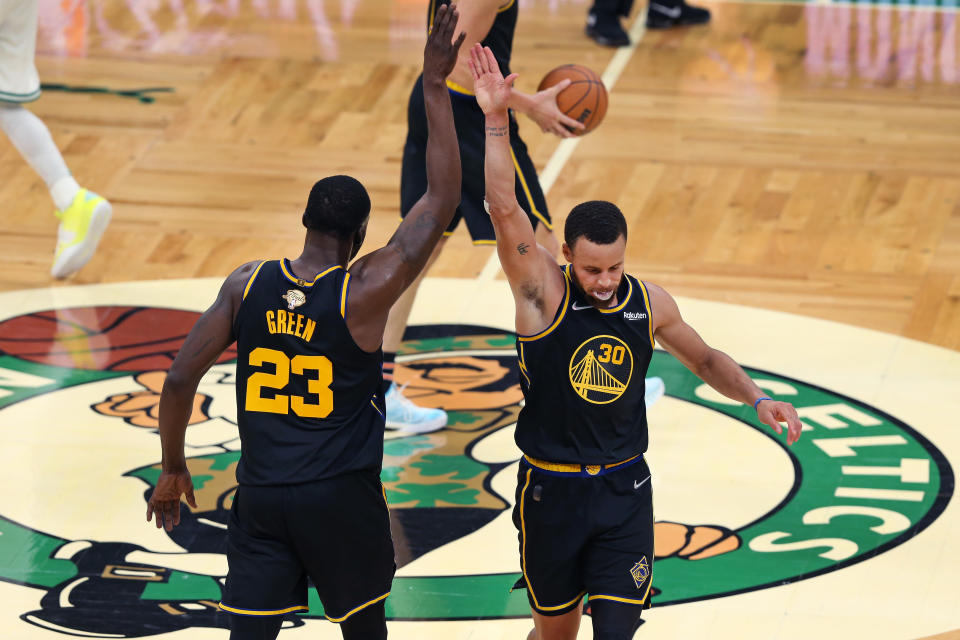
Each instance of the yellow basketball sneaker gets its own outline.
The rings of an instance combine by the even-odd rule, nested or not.
[[[62,211],[57,211],[56,215],[60,221],[55,257],[51,272],[54,278],[65,278],[83,267],[91,258],[111,218],[112,208],[107,200],[95,193],[82,188],[77,194],[68,208]]]

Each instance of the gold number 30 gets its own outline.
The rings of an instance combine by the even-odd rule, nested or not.
[[[619,345],[615,346],[606,343],[600,344],[602,355],[596,359],[602,363],[607,363],[611,362],[615,365],[619,365],[623,363],[625,356],[625,348]]]
[[[248,378],[244,408],[248,411],[282,414],[288,414],[291,408],[297,416],[312,418],[325,418],[333,411],[333,393],[329,386],[333,380],[332,362],[325,356],[296,355],[292,360],[281,351],[260,347],[249,353],[249,365],[255,367],[272,364],[275,372],[271,373],[261,371],[254,373]],[[288,384],[291,373],[305,376],[310,371],[316,372],[316,377],[308,377],[307,384],[308,392],[316,397],[316,402],[312,403],[300,396],[290,396],[277,393],[271,398],[264,398],[261,393],[262,388],[280,391]]]

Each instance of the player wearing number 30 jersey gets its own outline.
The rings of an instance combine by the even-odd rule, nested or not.
[[[200,378],[235,339],[237,343],[237,403],[242,450],[227,535],[228,575],[219,607],[230,614],[231,640],[274,640],[285,615],[307,609],[307,580],[313,582],[327,618],[339,624],[344,640],[378,640],[386,638],[385,606],[395,567],[387,506],[379,476],[383,455],[384,415],[381,342],[389,310],[403,291],[416,279],[453,216],[460,196],[461,168],[452,112],[445,80],[455,64],[463,37],[452,40],[459,13],[453,5],[439,8],[424,51],[424,97],[429,129],[426,154],[428,187],[385,247],[351,262],[364,240],[371,204],[362,184],[346,175],[326,178],[313,185],[302,221],[307,230],[303,251],[298,258],[248,263],[227,278],[215,303],[205,312],[188,335],[167,376],[160,402],[160,432],[163,451],[162,471],[146,512],[169,531],[179,523],[181,495],[196,509],[193,487],[184,451],[184,437]]]

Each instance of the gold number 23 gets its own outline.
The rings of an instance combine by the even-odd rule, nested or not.
[[[297,355],[291,359],[281,351],[260,347],[250,352],[249,365],[255,367],[271,364],[276,368],[273,373],[260,371],[252,374],[248,379],[246,392],[245,409],[251,411],[281,414],[288,414],[291,408],[297,416],[311,418],[325,418],[333,411],[333,393],[329,386],[333,380],[332,362],[325,356]],[[307,391],[316,397],[316,402],[312,403],[300,396],[290,396],[277,393],[271,398],[266,398],[261,395],[261,389],[265,388],[280,391],[288,384],[291,373],[305,376],[308,371],[316,372],[316,377],[308,377]]]

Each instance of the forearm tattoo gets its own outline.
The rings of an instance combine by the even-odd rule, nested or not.
[[[508,126],[503,126],[497,127],[487,126],[486,131],[488,136],[499,137],[505,137],[508,133]]]
[[[520,243],[517,247],[519,254],[524,255],[527,253],[530,245],[526,243]]]

